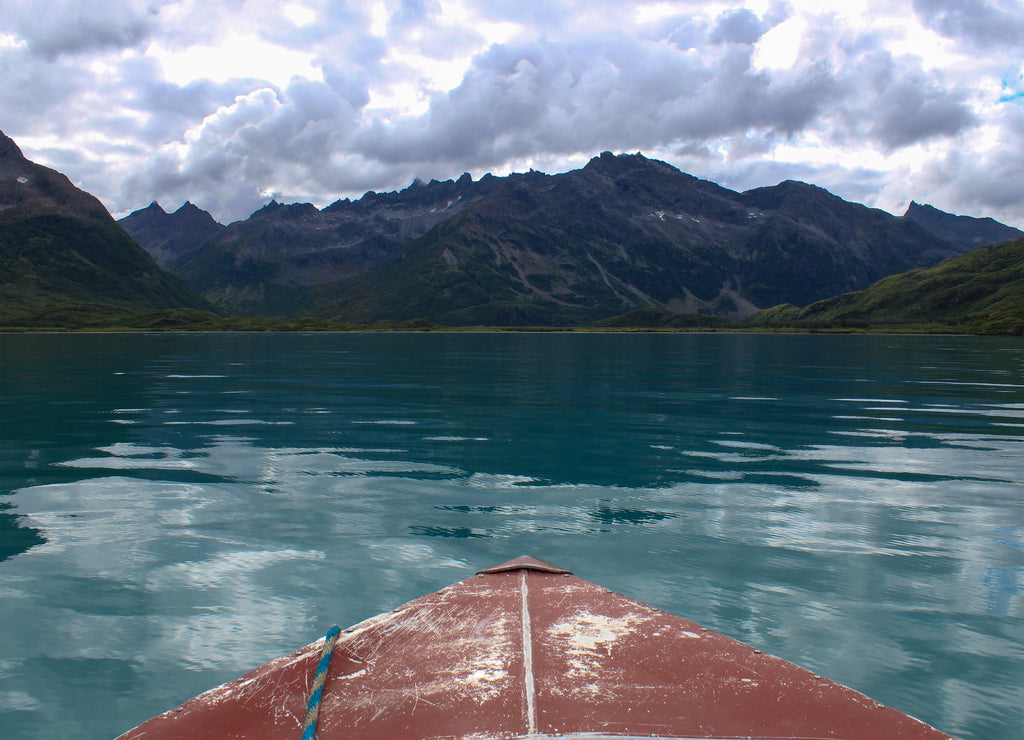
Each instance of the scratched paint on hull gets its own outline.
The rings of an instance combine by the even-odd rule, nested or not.
[[[317,737],[324,740],[358,737],[445,740],[513,740],[517,738],[569,738],[573,740],[723,738],[874,740],[879,737],[948,740],[949,736],[856,692],[696,624],[581,580],[561,569],[521,557],[350,628],[339,637],[324,691]],[[294,738],[305,709],[305,701],[322,640],[203,695],[128,732],[121,738]]]

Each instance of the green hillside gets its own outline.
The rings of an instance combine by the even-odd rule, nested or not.
[[[752,316],[745,323],[752,326],[807,328],[906,327],[983,334],[1024,334],[1024,238],[1012,242],[979,248],[959,257],[948,259],[934,266],[884,278],[865,290],[845,294],[811,304],[805,308],[783,305],[764,310]]]
[[[65,175],[27,160],[14,142],[0,132],[0,322],[7,326],[16,325],[22,316],[56,305],[94,306],[143,312],[164,309],[216,309],[180,279],[166,272],[115,222],[97,198],[75,187]]]
[[[72,215],[42,213],[12,220],[0,220],[0,314],[8,315],[55,303],[97,303],[148,310],[175,307],[213,309],[209,304],[177,278],[165,272],[112,220],[80,218]]]

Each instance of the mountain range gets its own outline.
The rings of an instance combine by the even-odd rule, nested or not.
[[[200,219],[192,208],[167,214],[155,203],[120,220],[121,225],[165,267],[181,276],[212,301],[232,312],[265,316],[324,314],[316,304],[312,288],[360,275],[398,252],[426,231],[495,191],[502,179],[486,175],[477,183],[466,173],[456,181],[416,183],[401,192],[383,193],[368,192],[357,201],[339,200],[321,210],[308,203],[286,205],[273,201],[244,220],[223,227],[202,211],[203,230],[193,229]]]
[[[943,264],[945,286],[985,273],[987,290],[1000,292],[995,283],[1019,280],[1015,269],[1003,269],[1013,255],[977,246],[1022,237],[1024,233],[994,221],[947,214],[914,201],[902,218],[841,199],[820,188],[793,180],[740,193],[683,173],[668,164],[642,156],[602,154],[578,170],[551,176],[540,172],[414,183],[405,190],[337,201],[326,207],[272,202],[246,219],[224,226],[190,202],[169,214],[155,202],[116,223],[97,199],[75,187],[64,175],[26,160],[14,142],[0,132],[0,319],[35,313],[25,326],[62,323],[68,305],[89,307],[96,317],[111,312],[177,311],[155,319],[161,326],[216,325],[216,314],[291,317],[295,326],[326,328],[325,321],[511,326],[716,326],[739,320],[820,322],[832,319],[799,314],[839,296],[845,301],[887,276]],[[848,316],[835,320],[853,325],[862,320]],[[914,305],[929,303],[919,294]]]
[[[556,175],[531,173],[415,183],[398,193],[368,193],[356,201],[340,200],[320,210],[310,204],[270,205],[216,233],[205,218],[209,232],[169,251],[166,244],[186,231],[176,225],[179,213],[167,214],[163,232],[148,231],[156,204],[127,216],[120,224],[165,265],[224,310],[266,316],[313,315],[348,321],[425,319],[443,324],[538,325],[581,325],[649,306],[738,320],[777,304],[803,305],[865,287],[887,275],[930,265],[984,243],[1022,233],[991,220],[959,217],[913,203],[903,218],[843,200],[816,186],[792,181],[740,193],[680,172],[669,164],[637,155],[603,153],[578,170]]]

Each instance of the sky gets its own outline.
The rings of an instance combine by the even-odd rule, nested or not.
[[[169,212],[189,200],[224,223],[244,218],[271,200],[326,205],[340,198],[400,189],[420,180],[540,170],[551,174],[576,169],[603,151],[641,153],[738,191],[794,179],[820,185],[841,197],[902,215],[911,199],[962,215],[987,216],[1024,228],[1024,3],[1017,0],[688,0],[641,2],[622,0],[0,0],[0,127],[35,162],[55,168],[101,199],[117,218],[157,200]]]

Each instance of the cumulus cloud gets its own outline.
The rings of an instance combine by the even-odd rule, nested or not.
[[[122,49],[138,45],[156,29],[156,9],[148,3],[129,0],[110,0],[99,4],[83,3],[77,0],[55,0],[46,3],[45,10],[31,0],[5,0],[3,11],[6,23],[26,42],[31,53],[51,58],[66,54],[77,54],[109,48]]]
[[[836,141],[868,136],[889,150],[939,137],[955,135],[976,122],[961,90],[944,88],[912,62],[897,64],[890,52],[849,48],[843,60],[816,53],[813,43],[807,46],[807,62],[792,69],[766,70],[753,67],[751,46],[769,26],[747,10],[721,16],[714,27],[686,26],[691,39],[701,34],[705,44],[700,52],[632,37],[614,36],[570,44],[547,42],[495,45],[476,57],[461,84],[452,91],[434,96],[426,113],[396,121],[374,121],[359,133],[353,145],[362,153],[388,163],[449,160],[466,170],[541,151],[564,154],[605,149],[658,149],[732,136],[791,137],[821,122],[827,114],[842,126],[831,134]],[[714,49],[711,45],[728,42],[744,46]],[[828,29],[818,29],[819,39],[829,35]]]
[[[360,151],[388,163],[453,160],[467,169],[541,151],[557,153],[661,147],[684,141],[736,134],[750,129],[774,131],[785,136],[805,127],[839,90],[826,69],[815,66],[796,74],[773,76],[752,68],[750,48],[726,48],[703,54],[685,52],[672,45],[616,36],[585,43],[563,44],[540,42],[494,46],[478,56],[461,84],[451,92],[434,96],[426,113],[394,122],[377,122],[360,132],[353,143]]]
[[[737,10],[726,12],[720,16],[716,25],[710,34],[709,39],[711,43],[734,43],[753,44],[770,28],[769,24],[747,8],[741,8]]]
[[[0,100],[2,104],[0,111],[0,128],[11,133],[32,131],[58,116],[60,110],[93,82],[93,74],[76,65],[53,60],[37,61],[27,48],[19,47],[0,52]]]
[[[913,9],[867,0],[862,10],[828,0],[810,6],[779,2],[729,5],[692,0],[634,4],[613,0],[522,2],[518,0],[394,0],[390,2],[299,0],[284,5],[246,0],[116,0],[85,12],[69,0],[58,0],[46,14],[28,0],[7,0],[0,24],[0,127],[46,163],[69,165],[69,174],[121,214],[158,198],[171,207],[189,198],[225,221],[243,217],[274,195],[325,204],[339,197],[403,187],[417,176],[443,178],[516,168],[577,166],[600,150],[643,151],[706,177],[727,176],[753,187],[752,177],[797,176],[896,210],[894,181],[941,185],[921,174],[937,167],[965,184],[986,159],[986,141],[1012,139],[1017,101],[1005,80],[1019,78],[1024,10],[1006,0],[914,0]],[[948,186],[941,192],[965,212],[967,191]],[[1024,223],[1024,197],[998,207]],[[904,154],[918,158],[910,179]],[[997,208],[995,191],[984,207]],[[241,61],[245,49],[259,57]],[[910,196],[928,202],[928,191]]]
[[[185,134],[182,140],[165,145],[146,169],[126,179],[124,189],[128,198],[147,191],[166,199],[202,201],[210,209],[241,217],[262,205],[273,194],[286,193],[294,196],[320,194],[338,188],[336,158],[345,151],[345,142],[355,128],[358,110],[367,100],[366,91],[342,77],[334,77],[337,88],[328,83],[295,78],[282,92],[266,86],[236,97],[230,104],[222,106]]]
[[[952,136],[977,121],[964,101],[964,95],[956,91],[944,91],[920,81],[901,80],[889,86],[877,96],[876,119],[872,127],[872,132],[882,144],[889,148],[895,148],[941,136]]]
[[[847,95],[839,110],[845,126],[836,131],[837,138],[868,137],[889,151],[939,137],[951,137],[976,124],[977,120],[968,103],[968,92],[954,87],[943,87],[939,80],[925,72],[917,60],[896,60],[888,50],[870,49],[847,59],[845,71]]]
[[[982,48],[997,44],[1024,49],[1024,6],[1014,0],[1003,1],[971,0],[914,0],[913,7],[923,23],[934,30],[950,38],[967,40],[974,45]]]
[[[1024,200],[1024,178],[1020,177],[1024,169],[1024,106],[1007,106],[1002,109],[997,121],[1000,138],[997,145],[977,152],[950,151],[945,157],[931,161],[922,170],[918,178],[924,188],[947,204],[957,204],[966,211],[1002,214],[1015,226],[1024,227],[1024,220],[1020,220],[1020,205]]]

